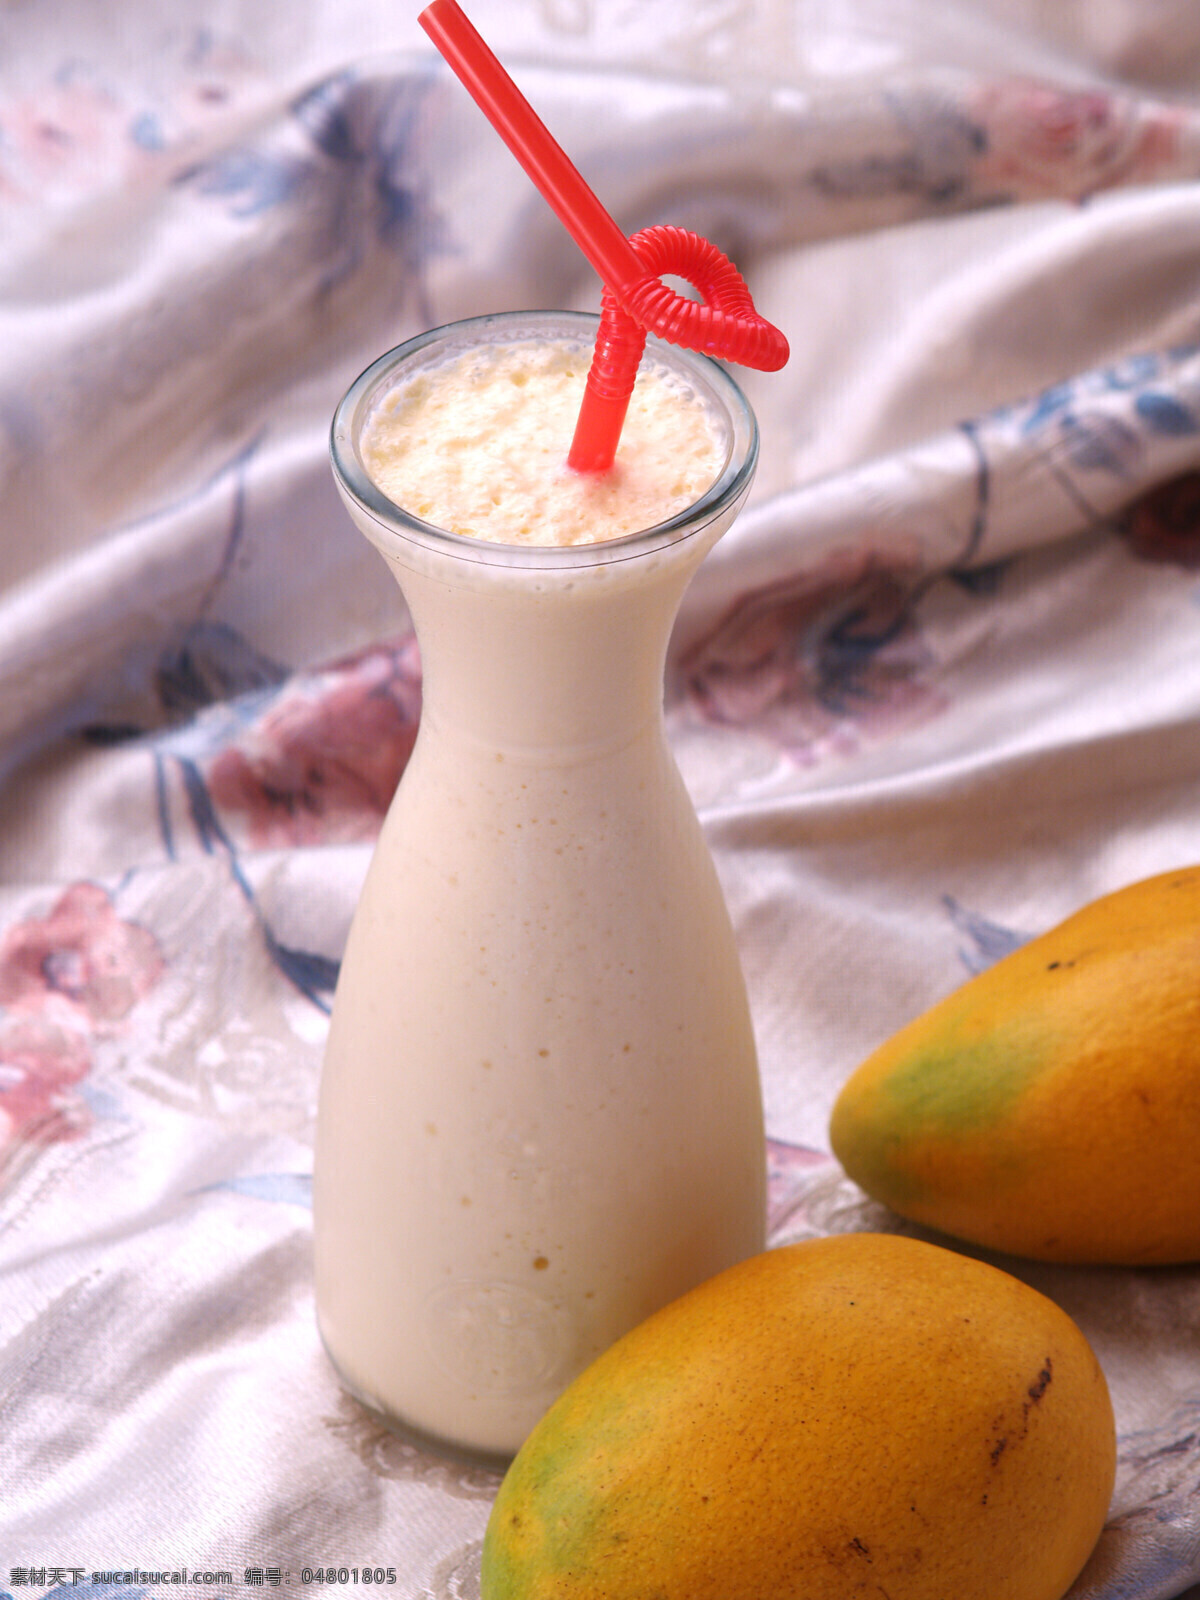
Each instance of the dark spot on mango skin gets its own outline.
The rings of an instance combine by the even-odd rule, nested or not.
[[[994,1469],[1011,1442],[1018,1445],[1028,1432],[1030,1411],[1041,1402],[1052,1380],[1053,1370],[1052,1359],[1047,1355],[1036,1377],[1026,1390],[1026,1398],[1022,1404],[1020,1431],[1010,1430],[997,1438],[989,1451],[990,1463]],[[993,1423],[993,1428],[999,1430],[1004,1418],[1000,1415]]]
[[[1052,1379],[1052,1362],[1050,1357],[1048,1356],[1037,1378],[1027,1391],[1029,1399],[1024,1409],[1027,1416],[1030,1405],[1036,1404],[1041,1401]]]

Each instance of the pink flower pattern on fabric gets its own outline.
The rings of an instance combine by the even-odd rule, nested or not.
[[[263,848],[367,840],[375,837],[415,742],[421,702],[420,663],[414,636],[380,645],[331,666],[316,679],[294,680],[240,736],[204,765],[210,798],[224,819],[241,822],[252,846]]]
[[[71,1090],[86,1076],[92,1064],[87,1039],[70,1017],[55,1014],[58,1008],[48,1007],[44,1014],[12,1012],[0,1018],[0,1163],[5,1145],[18,1139],[41,1144],[76,1138],[90,1125],[90,1115],[84,1102]]]
[[[694,646],[680,664],[686,698],[705,721],[753,729],[775,742],[801,765],[851,753],[867,741],[936,716],[946,702],[930,681],[934,658],[911,617],[910,598],[918,573],[884,561],[870,548],[834,552],[821,567],[743,595],[707,637]]]
[[[84,58],[63,63],[52,81],[37,86],[29,93],[0,101],[0,201],[35,211],[48,203],[72,206],[119,187],[142,185],[164,172],[169,180],[203,151],[206,132],[261,89],[261,72],[252,54],[230,38],[224,42],[199,29],[189,42],[181,31],[176,36],[181,48],[153,89],[122,83],[111,74],[97,72]]]
[[[66,82],[29,99],[10,102],[1,111],[4,138],[0,145],[0,197],[25,201],[44,200],[47,193],[60,200],[78,198],[119,179],[134,165],[140,154],[127,136],[127,111],[111,93],[86,82]]]
[[[156,940],[149,930],[119,917],[106,890],[87,881],[67,888],[46,916],[15,923],[0,940],[0,1103],[0,1147],[16,1138],[45,1143],[76,1137],[91,1124],[85,1103],[70,1092],[92,1068],[91,1039],[114,1030],[157,982],[165,966]]]
[[[971,97],[970,112],[984,128],[987,142],[976,169],[976,184],[991,178],[1008,199],[1062,198],[1079,200],[1100,190],[1127,183],[1150,181],[1177,156],[1184,119],[1178,108],[1156,105],[1099,90],[1068,91],[1033,79],[1017,78],[980,83]]]

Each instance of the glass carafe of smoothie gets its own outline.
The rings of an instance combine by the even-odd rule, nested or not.
[[[595,320],[563,312],[481,318],[427,334],[376,362],[350,389],[333,422],[335,478],[353,520],[385,557],[407,600],[422,656],[425,694],[419,736],[379,839],[349,938],[333,1009],[320,1096],[314,1194],[317,1310],[324,1343],[347,1389],[393,1425],[478,1456],[508,1457],[569,1380],[632,1325],[691,1286],[763,1247],[765,1167],[760,1089],[747,998],[729,917],[701,828],[664,736],[663,673],[668,636],[688,579],[741,506],[753,476],[758,438],[752,413],[726,371],[704,358],[654,343],[654,360],[680,375],[710,409],[725,442],[725,462],[710,490],[685,512],[637,534],[587,545],[532,547],[487,542],[435,529],[391,503],[366,475],[358,444],[375,405],[405,374],[487,339],[593,340]]]

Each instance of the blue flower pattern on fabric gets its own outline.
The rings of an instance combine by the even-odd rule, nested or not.
[[[945,893],[941,899],[955,928],[965,941],[958,946],[959,958],[971,976],[977,975],[1027,942],[1032,936],[991,920],[961,904],[955,897]]]
[[[1154,390],[1148,390],[1136,396],[1135,409],[1140,419],[1144,421],[1152,432],[1177,437],[1197,433],[1200,429],[1200,422],[1193,411],[1172,395]]]
[[[308,91],[291,104],[292,115],[322,154],[343,168],[358,168],[367,174],[378,203],[376,226],[382,239],[407,256],[411,252],[415,236],[422,235],[425,250],[435,243],[436,231],[427,197],[427,175],[414,149],[433,77],[432,69],[415,69],[397,80],[382,81],[362,78],[352,71],[339,73]]]
[[[300,181],[302,169],[295,163],[255,149],[241,149],[221,153],[189,175],[193,187],[202,195],[219,197],[227,201],[230,215],[243,219],[251,218],[289,199]]]
[[[226,1191],[252,1198],[275,1203],[289,1204],[311,1209],[312,1201],[312,1174],[283,1172],[255,1174],[221,1181],[206,1186],[202,1193]]]

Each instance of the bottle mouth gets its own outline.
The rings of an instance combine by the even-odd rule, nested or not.
[[[422,369],[437,367],[478,344],[539,340],[571,343],[591,353],[599,317],[585,313],[532,311],[499,313],[467,319],[425,332],[379,357],[354,381],[335,410],[330,435],[330,454],[336,482],[371,538],[384,551],[404,543],[483,565],[560,571],[608,565],[642,556],[689,538],[738,503],[748,489],[757,463],[759,437],[755,416],[736,382],[716,360],[649,338],[646,346],[655,361],[684,378],[711,408],[725,430],[725,460],[713,483],[697,500],[668,519],[637,532],[577,545],[535,545],[479,539],[430,524],[395,503],[375,485],[364,464],[359,443],[375,411],[397,385]]]

